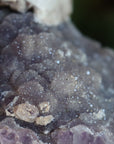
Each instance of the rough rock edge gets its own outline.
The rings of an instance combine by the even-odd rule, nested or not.
[[[34,18],[35,22],[38,22],[42,24],[51,25],[58,25],[63,22],[69,20],[69,17],[72,11],[72,0],[45,0],[47,1],[43,0],[0,0],[0,6],[6,5],[7,6],[11,6],[9,7],[19,12],[25,13],[28,9],[33,8],[34,10]]]

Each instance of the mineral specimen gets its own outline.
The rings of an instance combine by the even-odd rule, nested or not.
[[[63,21],[67,21],[68,20],[70,15],[72,11],[72,0],[0,0],[0,6],[5,6],[3,5],[9,6],[13,9],[18,11],[22,13],[26,12],[29,9],[33,8],[34,10],[34,15],[35,21],[43,24],[50,25],[57,25],[63,22]]]
[[[3,144],[46,144],[114,144],[114,63],[113,65],[114,57],[114,51],[108,48],[103,49],[101,44],[84,36],[76,29],[74,27],[71,22],[65,22],[58,26],[54,27],[45,26],[34,22],[32,13],[30,12],[23,14],[9,12],[8,15],[5,9],[6,14],[0,16],[0,121],[0,143]],[[10,116],[11,118],[6,118]]]

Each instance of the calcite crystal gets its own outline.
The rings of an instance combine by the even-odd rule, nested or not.
[[[47,144],[114,144],[114,62],[114,51],[108,48],[103,49],[101,44],[84,36],[73,26],[71,22],[67,22],[63,23],[58,26],[45,26],[34,22],[33,18],[33,14],[29,12],[22,14],[11,12],[7,13],[6,10],[1,10],[0,13],[0,143],[5,144],[38,144],[42,143]],[[6,118],[11,117],[13,118]]]
[[[72,0],[0,0],[0,6],[1,6],[5,5],[10,7],[15,10],[22,13],[26,12],[27,10],[33,8],[34,12],[34,18],[35,22],[37,22],[48,25],[57,25],[63,22],[63,21],[67,21],[68,20],[70,15],[72,11]]]

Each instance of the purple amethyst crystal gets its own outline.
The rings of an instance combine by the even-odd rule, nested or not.
[[[14,120],[10,118],[8,118],[6,119],[0,123],[0,143],[3,144],[18,144],[16,143],[25,144],[40,144],[40,140],[39,142],[37,135],[32,131],[28,129],[20,127],[20,126],[16,124]]]
[[[62,143],[68,144],[72,144],[73,142],[73,133],[70,132],[70,131],[63,129],[64,130],[59,131],[61,130],[58,130],[53,133],[52,134],[53,142],[59,144],[64,144]]]
[[[63,129],[57,130],[54,132],[52,134],[53,139],[57,142],[54,143],[61,144],[65,143],[72,144],[108,144],[106,143],[110,144],[108,143],[112,144],[113,142],[112,135],[108,134],[105,128],[105,133],[104,131],[100,132],[96,132],[83,125],[79,125],[74,127],[73,127],[70,129]],[[108,136],[107,138],[107,133],[108,135]]]

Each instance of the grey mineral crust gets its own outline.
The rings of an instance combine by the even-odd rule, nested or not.
[[[30,136],[33,131],[37,134],[36,138],[38,142],[57,144],[75,144],[81,143],[82,144],[113,144],[114,130],[114,63],[113,65],[114,57],[114,51],[108,48],[103,49],[101,44],[84,36],[73,26],[71,22],[64,23],[56,27],[49,27],[34,23],[31,13],[21,14],[12,13],[8,15],[5,13],[0,20],[0,119],[4,120],[0,123],[1,132],[3,128],[3,122],[4,122],[5,127],[8,127],[9,131],[15,131],[15,127],[20,125],[21,129],[26,128],[30,129]],[[7,117],[14,117],[10,120],[16,125],[14,127],[10,127]],[[0,133],[0,142],[4,144],[3,139]],[[6,144],[11,144],[8,140]],[[2,117],[5,113],[6,117]],[[16,137],[18,137],[17,133]]]

